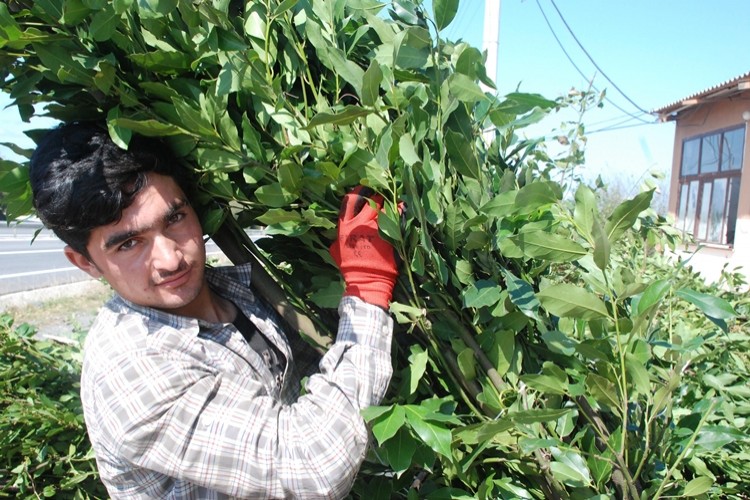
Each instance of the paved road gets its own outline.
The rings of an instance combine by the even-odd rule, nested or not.
[[[37,223],[26,223],[8,226],[4,221],[0,221],[0,296],[12,293],[39,289],[51,286],[73,283],[91,279],[87,274],[72,266],[63,253],[64,244],[50,232]],[[221,254],[214,242],[209,242],[206,249],[209,255]],[[34,234],[40,232],[34,240]]]
[[[72,283],[88,279],[87,275],[70,264],[63,254],[62,249],[64,245],[50,232],[44,229],[38,224],[6,225],[3,221],[0,225],[0,295],[56,285]],[[34,232],[41,231],[34,240]]]

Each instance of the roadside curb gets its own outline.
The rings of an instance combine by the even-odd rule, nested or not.
[[[20,292],[12,293],[0,296],[0,313],[14,307],[21,307],[37,305],[48,301],[62,298],[66,298],[90,292],[99,291],[106,293],[109,289],[108,285],[93,279],[90,279],[73,283],[42,288]]]

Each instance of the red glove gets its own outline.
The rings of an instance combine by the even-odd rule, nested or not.
[[[343,197],[338,222],[338,236],[330,248],[330,252],[344,278],[346,285],[344,295],[356,296],[369,303],[388,309],[398,273],[393,247],[379,236],[377,220],[383,205],[383,197],[378,194],[370,195],[371,189],[359,186]],[[371,206],[373,201],[377,208]]]

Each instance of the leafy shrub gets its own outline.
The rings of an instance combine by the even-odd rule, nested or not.
[[[34,339],[35,329],[25,324],[14,328],[11,316],[3,315],[0,319],[0,449],[2,453],[0,464],[0,496],[19,498],[53,497],[58,498],[103,498],[107,494],[99,481],[92,449],[85,432],[79,389],[81,355],[79,343],[64,344]]]
[[[601,215],[595,191],[577,181],[576,168],[582,163],[586,132],[580,123],[567,123],[554,141],[520,138],[525,127],[566,106],[584,110],[597,103],[597,96],[579,92],[553,101],[534,94],[513,93],[500,99],[480,87],[489,84],[479,49],[439,38],[457,11],[457,0],[434,0],[431,20],[418,1],[397,0],[385,6],[372,0],[233,1],[130,0],[18,0],[0,8],[0,60],[5,73],[2,85],[25,118],[42,102],[47,115],[60,119],[106,118],[112,136],[124,146],[133,132],[164,137],[197,179],[202,194],[197,201],[205,227],[233,260],[257,259],[314,324],[308,335],[334,330],[333,310],[343,286],[327,252],[341,195],[353,184],[366,183],[385,195],[387,203],[379,225],[405,262],[391,311],[399,322],[395,377],[385,405],[365,411],[377,445],[361,473],[353,495],[370,498],[413,497],[444,498],[644,498],[709,495],[741,498],[747,487],[747,335],[736,321],[738,297],[700,288],[688,268],[659,260],[677,238],[650,207],[652,191],[646,190]],[[14,215],[29,209],[25,166],[4,162],[0,189],[12,193]],[[241,229],[262,223],[271,237],[252,244]],[[396,214],[399,199],[408,203],[405,221]]]

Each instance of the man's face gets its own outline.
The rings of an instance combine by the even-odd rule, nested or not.
[[[116,223],[96,228],[92,231],[87,247],[90,259],[67,247],[65,253],[74,264],[96,278],[103,277],[119,295],[135,304],[166,310],[176,314],[194,317],[200,316],[199,308],[203,298],[209,293],[204,279],[205,251],[201,227],[196,214],[187,201],[185,195],[172,178],[150,173],[145,187],[139,192],[131,205],[123,211],[121,220]]]

